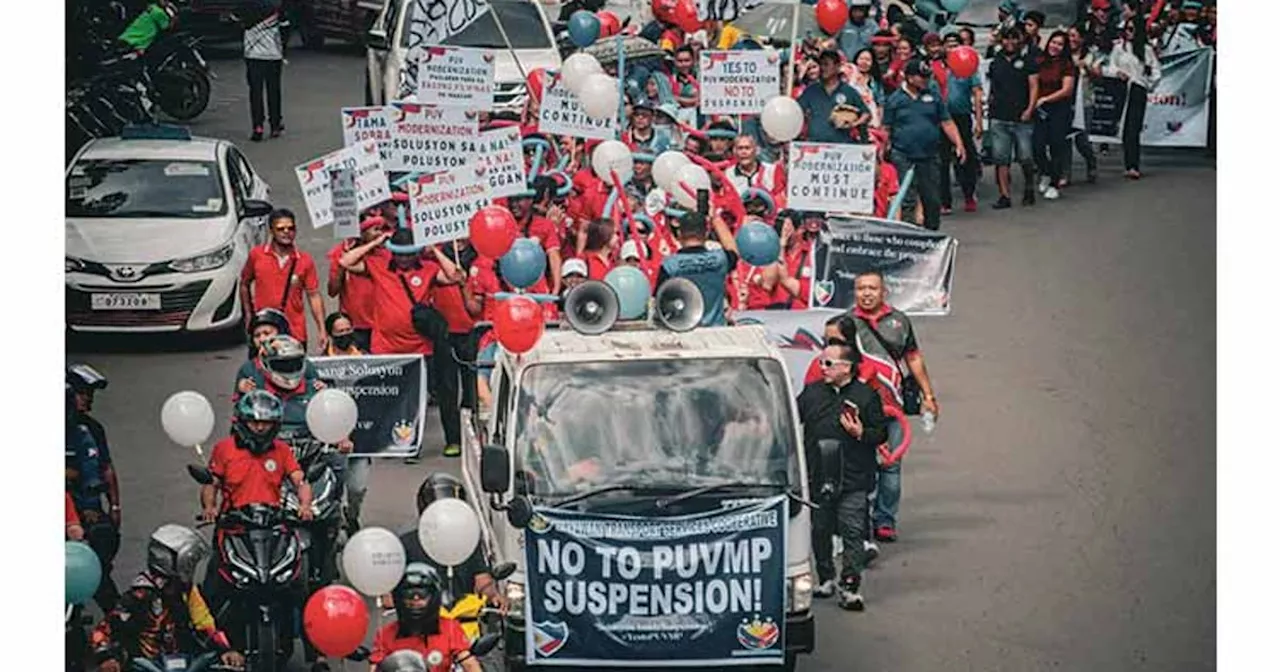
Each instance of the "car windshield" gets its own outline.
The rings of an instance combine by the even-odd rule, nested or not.
[[[66,216],[82,218],[185,218],[196,219],[220,216],[228,211],[216,162],[208,161],[163,160],[87,159],[76,162],[67,178]]]
[[[463,0],[448,6],[436,21],[436,25],[444,25],[446,30],[455,31],[441,43],[451,46],[496,49],[505,49],[506,45],[490,13],[474,0]],[[491,11],[495,11],[514,49],[550,49],[554,47],[550,40],[537,7],[529,0],[494,0],[487,4]],[[420,0],[404,0],[411,11],[409,26],[402,32],[401,47],[408,48],[440,42],[429,37],[427,22],[438,5]]]
[[[536,496],[554,498],[609,485],[630,485],[677,489],[735,482],[766,486],[783,485],[797,478],[794,433],[783,365],[771,359],[724,358],[620,361],[534,365],[525,371],[519,386],[515,455]]]

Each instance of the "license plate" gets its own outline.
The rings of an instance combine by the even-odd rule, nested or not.
[[[188,670],[187,661],[185,657],[177,656],[166,656],[164,660],[164,669],[167,671],[177,671]]]
[[[91,294],[90,308],[95,311],[118,310],[161,310],[161,294],[125,293],[110,293],[108,294]]]

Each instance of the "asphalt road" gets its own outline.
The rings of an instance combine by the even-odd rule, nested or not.
[[[990,170],[982,187],[982,212],[948,217],[943,226],[961,240],[953,316],[916,321],[943,411],[936,434],[915,447],[906,466],[900,543],[888,546],[864,585],[869,610],[857,615],[818,603],[818,654],[801,661],[802,670],[1197,670],[1213,668],[1215,659],[1214,394],[1215,165],[1193,153],[1149,154],[1146,179],[1132,184],[1121,177],[1116,147],[1097,184],[1069,188],[1059,202],[994,212]],[[196,488],[182,468],[196,456],[167,442],[158,422],[160,405],[174,391],[193,388],[213,400],[224,432],[232,377],[244,349],[186,338],[77,339],[71,357],[94,364],[112,379],[96,410],[110,434],[123,492],[124,538],[115,578],[125,582],[141,567],[146,536],[164,522],[188,523],[197,509]],[[235,140],[272,185],[275,204],[306,212],[291,167],[340,145],[338,107],[361,103],[363,61],[355,51],[293,52],[284,73],[285,137],[250,144],[243,67],[236,59],[216,61],[215,102],[192,126],[195,133]],[[413,523],[413,492],[424,473],[457,466],[436,457],[414,467],[392,460],[375,465],[365,522],[404,530]],[[300,234],[301,245],[319,259],[332,243],[328,228]],[[434,420],[428,450],[438,454],[441,438]]]

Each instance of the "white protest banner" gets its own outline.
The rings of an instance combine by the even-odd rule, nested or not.
[[[558,78],[544,89],[544,96],[539,107],[538,132],[554,135],[566,135],[579,138],[604,140],[617,138],[617,119],[613,116],[604,120],[594,119],[586,114],[574,93],[565,88]]]
[[[478,136],[478,111],[461,108],[430,107],[418,104],[397,102],[392,104],[392,137],[388,170],[399,172],[437,172],[463,166],[468,159],[462,155],[461,140]]]
[[[702,51],[700,57],[699,77],[700,81],[700,112],[708,115],[727,114],[736,115],[757,115],[768,100],[778,95],[781,88],[781,73],[778,53],[773,50],[763,51],[735,50],[731,51]]]
[[[1208,141],[1210,96],[1215,52],[1210,48],[1202,48],[1160,57],[1162,76],[1148,93],[1148,98],[1140,144],[1146,146],[1205,147]]]
[[[371,141],[337,150],[294,168],[312,221],[313,229],[333,223],[332,198],[329,170],[348,169],[353,171],[358,209],[363,210],[379,204],[391,198],[389,186],[380,157],[377,143]]]
[[[787,204],[794,209],[834,213],[868,214],[874,212],[876,154],[874,145],[792,142],[791,146],[789,178],[787,182]]]
[[[429,46],[423,49],[419,69],[417,102],[425,105],[459,107],[483,111],[490,110],[494,104],[494,55],[491,50],[440,46]]]
[[[354,173],[351,169],[339,169],[329,171],[330,181],[331,203],[334,225],[334,239],[345,239],[359,236],[359,209],[356,203],[356,193]]]
[[[527,177],[522,145],[522,137],[518,127],[504,127],[490,130],[482,133],[473,141],[469,139],[463,141],[466,155],[485,168],[491,198],[505,197],[525,190]]]
[[[368,141],[377,142],[384,165],[388,163],[388,154],[392,138],[390,106],[374,106],[372,107],[352,107],[342,108],[341,112],[344,146],[348,147]]]
[[[469,237],[469,221],[476,211],[490,204],[485,168],[477,163],[471,163],[462,167],[445,172],[422,175],[409,183],[411,223],[415,245],[431,245]]]
[[[431,45],[439,45],[449,38],[461,32],[482,17],[490,23],[494,20],[488,16],[491,7],[486,0],[407,0],[396,5],[408,11],[407,40],[407,51],[403,64],[405,75],[398,98],[403,98],[417,91],[418,73],[422,50]]]

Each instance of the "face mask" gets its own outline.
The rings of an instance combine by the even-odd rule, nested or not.
[[[354,343],[354,334],[350,333],[346,334],[333,336],[333,342],[336,349],[343,350],[348,350]]]

